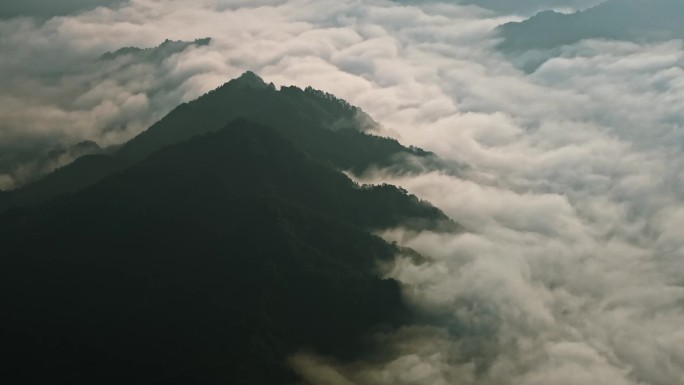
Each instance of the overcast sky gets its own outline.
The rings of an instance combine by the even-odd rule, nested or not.
[[[395,228],[380,234],[433,257],[435,262],[418,266],[402,256],[383,270],[404,283],[406,298],[419,309],[440,316],[443,324],[429,328],[410,328],[378,338],[388,354],[381,360],[340,365],[308,353],[294,356],[291,363],[314,385],[349,384],[618,385],[670,385],[684,383],[684,221],[684,54],[682,41],[663,36],[658,42],[642,43],[590,39],[561,47],[532,73],[521,72],[497,47],[491,31],[502,23],[519,20],[542,1],[518,2],[520,10],[504,6],[512,2],[483,1],[490,9],[444,1],[414,2],[336,0],[131,0],[113,7],[81,11],[47,20],[23,17],[0,21],[0,146],[23,159],[53,146],[69,146],[87,139],[109,146],[130,138],[180,102],[190,100],[247,70],[253,70],[270,82],[322,88],[362,108],[403,144],[420,146],[469,167],[469,173],[458,176],[436,173],[393,179],[379,170],[364,176],[364,181],[392,181],[439,206],[471,231],[463,235],[413,234]],[[103,53],[127,46],[154,47],[166,39],[190,41],[209,36],[214,40],[207,46],[188,45],[150,57],[125,56],[108,62],[97,61]],[[0,175],[0,188],[12,188],[31,167],[25,163]],[[592,1],[554,1],[554,8],[581,9]]]

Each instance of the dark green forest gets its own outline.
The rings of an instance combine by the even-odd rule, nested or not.
[[[4,316],[1,335],[10,358],[3,367],[3,376],[17,383],[96,384],[296,384],[299,378],[287,365],[287,356],[300,351],[313,351],[345,361],[372,352],[371,334],[410,323],[414,316],[402,299],[399,283],[379,275],[378,262],[389,261],[401,250],[372,234],[371,230],[402,226],[457,232],[460,227],[436,208],[393,185],[357,185],[339,169],[362,169],[404,153],[426,158],[433,155],[350,127],[333,130],[327,125],[358,112],[353,107],[319,91],[290,88],[278,92],[251,73],[191,103],[183,105],[112,155],[90,155],[25,188],[4,195],[29,197],[0,213],[0,242],[4,258],[0,259]],[[237,120],[231,105],[256,106]]]

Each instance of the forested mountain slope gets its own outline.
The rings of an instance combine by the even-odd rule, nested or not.
[[[368,351],[364,336],[381,329],[395,327],[410,320],[410,312],[402,301],[397,281],[380,278],[376,263],[392,259],[399,249],[370,234],[367,230],[411,223],[427,226],[451,222],[439,210],[393,186],[359,186],[331,166],[312,158],[275,130],[238,119],[221,130],[161,150],[124,171],[116,172],[90,187],[37,206],[7,211],[0,216],[0,239],[4,255],[0,262],[4,316],[2,331],[5,347],[12,352],[12,359],[4,365],[5,377],[32,383],[44,381],[59,384],[176,384],[290,384],[298,379],[286,363],[289,354],[308,349],[345,360]]]

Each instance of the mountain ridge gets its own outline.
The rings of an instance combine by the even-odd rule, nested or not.
[[[342,173],[308,155],[274,129],[237,119],[218,132],[208,133],[162,149],[128,169],[114,173],[88,188],[41,204],[0,213],[0,241],[9,258],[0,259],[0,279],[3,291],[3,307],[9,311],[0,331],[14,354],[5,369],[5,378],[22,377],[29,382],[49,373],[53,383],[146,383],[197,383],[292,384],[298,379],[285,360],[291,354],[308,349],[345,360],[373,351],[364,336],[410,322],[411,312],[403,302],[397,281],[380,277],[376,263],[391,260],[400,250],[367,231],[376,228],[401,225],[404,220],[445,219],[444,213],[392,186],[358,186]]]
[[[505,52],[518,52],[536,49],[549,49],[575,43],[587,39],[602,39],[644,42],[661,41],[684,38],[684,27],[680,22],[680,17],[684,12],[684,3],[676,0],[609,0],[584,10],[566,14],[554,11],[542,11],[530,18],[520,22],[510,22],[498,27],[495,31],[503,39],[497,47]]]
[[[217,131],[230,121],[239,118],[245,118],[274,128],[299,145],[315,158],[332,164],[336,167],[358,173],[375,166],[379,167],[390,166],[396,169],[408,171],[416,167],[412,162],[402,162],[402,157],[418,158],[424,167],[435,168],[444,167],[434,154],[412,147],[408,149],[395,140],[372,135],[366,132],[355,123],[360,110],[325,93],[308,88],[304,90],[294,87],[283,87],[277,90],[252,72],[246,72],[241,76],[191,102],[181,104],[152,126],[111,153],[83,157],[26,186],[10,192],[0,199],[0,211],[9,207],[28,205],[42,202],[64,193],[75,192],[96,182],[106,175],[123,170],[163,147],[184,141],[199,134]]]

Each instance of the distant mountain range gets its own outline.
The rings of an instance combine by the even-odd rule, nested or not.
[[[429,3],[455,3],[467,5],[473,5],[501,13],[506,14],[529,15],[542,10],[565,8],[566,9],[584,9],[601,2],[603,0],[392,0],[401,4],[419,5]]]
[[[143,60],[146,62],[160,63],[160,59],[166,58],[172,54],[182,52],[187,48],[193,46],[199,47],[209,45],[211,42],[211,38],[203,38],[192,41],[175,41],[167,39],[158,46],[151,48],[127,47],[118,49],[113,52],[107,52],[101,56],[100,60],[112,60],[125,55],[136,55],[138,60]]]
[[[498,33],[503,39],[499,47],[505,51],[523,51],[537,49],[549,49],[578,42],[585,39],[604,39],[643,42],[665,41],[673,39],[684,39],[684,25],[681,21],[684,11],[684,2],[677,0],[609,0],[577,13],[565,14],[553,11],[543,11],[524,21],[505,24],[498,28]]]
[[[0,19],[16,17],[29,17],[48,18],[56,16],[61,16],[78,13],[92,9],[101,6],[113,6],[121,3],[125,0],[52,0],[48,1],[42,0],[5,0],[0,3]]]
[[[362,171],[372,166],[410,167],[401,160],[411,156],[428,164],[436,161],[433,154],[364,132],[368,117],[355,107],[319,90],[286,87],[279,90],[249,72],[195,101],[180,106],[142,134],[110,154],[89,155],[17,191],[0,194],[7,207],[0,215],[0,275],[4,313],[1,330],[4,348],[11,353],[0,374],[9,383],[102,384],[296,384],[299,376],[286,364],[288,355],[308,349],[343,361],[372,351],[367,335],[413,322],[415,316],[402,300],[398,282],[380,277],[377,264],[401,253],[421,257],[372,235],[374,230],[401,226],[438,231],[461,231],[461,227],[436,208],[393,185],[359,186],[339,170]]]

